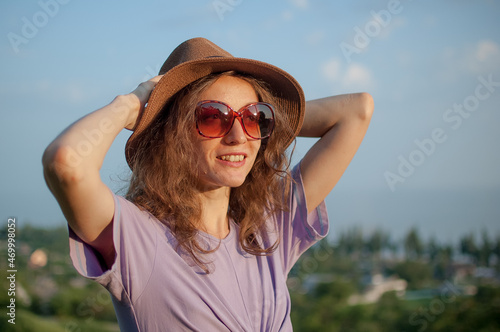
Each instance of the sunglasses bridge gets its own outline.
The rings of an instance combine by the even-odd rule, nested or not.
[[[239,111],[235,111],[229,106],[224,103],[217,101],[202,101],[197,106],[197,117],[196,126],[200,135],[209,138],[220,138],[229,134],[233,128],[235,120],[238,119],[242,128],[246,135],[254,139],[264,139],[270,136],[274,127],[274,109],[272,105],[263,102],[253,103],[242,107]],[[215,117],[219,120],[218,116],[222,114],[223,116],[218,123],[206,124],[206,118],[203,117],[203,112],[208,113],[214,109],[218,110],[207,119]],[[264,107],[267,112],[260,110],[256,114],[251,112],[249,107],[255,107],[260,108]],[[265,116],[257,122],[252,123],[245,120],[253,117],[258,118],[263,115]],[[212,130],[218,130],[218,134],[207,134]],[[210,110],[202,108],[209,103]],[[253,131],[246,128],[251,125],[250,129],[254,126]],[[220,108],[222,105],[225,109],[223,110]],[[250,113],[249,117],[244,113]],[[264,135],[261,134],[264,130]],[[216,108],[213,104],[217,105]]]

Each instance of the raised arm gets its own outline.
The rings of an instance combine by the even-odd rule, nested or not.
[[[112,223],[114,211],[114,201],[110,190],[101,180],[99,172],[106,154],[112,143],[122,128],[133,129],[138,115],[146,103],[151,92],[159,77],[155,77],[149,81],[141,83],[136,90],[129,94],[116,97],[110,104],[80,119],[66,129],[46,148],[42,160],[45,179],[49,188],[57,200],[72,230],[84,241],[95,248],[102,255],[109,267],[112,263],[115,255],[112,233]]]
[[[368,128],[373,110],[373,98],[367,93],[356,93],[329,97],[306,102],[306,112],[303,126],[299,135],[303,137],[321,137],[307,153],[301,163],[301,169],[307,201],[307,208],[309,212],[321,203],[337,183],[358,149]]]

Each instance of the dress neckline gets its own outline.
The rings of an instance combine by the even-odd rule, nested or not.
[[[226,243],[231,240],[236,232],[236,229],[238,226],[230,217],[229,222],[229,232],[227,236],[223,238],[219,238],[213,235],[212,235],[200,230],[198,230],[198,234],[203,237],[211,241],[211,242],[222,243]]]

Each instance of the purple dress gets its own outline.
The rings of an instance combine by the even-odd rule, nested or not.
[[[291,186],[288,211],[272,216],[268,221],[273,230],[263,240],[266,245],[273,244],[279,236],[279,248],[270,256],[255,256],[242,251],[238,241],[238,225],[231,220],[229,236],[220,240],[199,231],[199,241],[209,248],[217,248],[214,252],[203,256],[211,273],[206,274],[184,254],[176,249],[176,242],[168,228],[154,217],[120,196],[115,196],[115,209],[113,230],[116,258],[110,269],[103,268],[94,250],[80,239],[70,230],[70,254],[74,266],[80,274],[101,284],[110,292],[121,331],[293,331],[290,316],[291,303],[286,281],[289,271],[302,253],[328,233],[328,220],[325,203],[321,204],[307,215],[303,185],[299,165],[291,172],[295,181]]]

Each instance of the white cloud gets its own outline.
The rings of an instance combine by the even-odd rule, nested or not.
[[[371,72],[365,67],[359,64],[353,63],[348,66],[348,67],[344,76],[343,80],[345,85],[349,86],[358,85],[362,86],[366,84],[370,85],[372,80]]]
[[[380,38],[384,39],[388,39],[393,32],[407,25],[407,21],[405,18],[401,17],[394,17],[387,26],[381,28],[380,34]]]
[[[497,71],[500,67],[500,45],[492,40],[481,40],[476,43],[467,45],[457,48],[446,47],[441,52],[440,66],[437,75],[443,82],[454,82],[461,78],[462,75],[485,75]]]
[[[434,29],[436,26],[438,22],[438,19],[433,15],[428,15],[424,17],[422,21],[422,26],[425,28],[430,29]]]
[[[465,53],[465,58],[462,60],[466,69],[473,74],[480,75],[490,73],[494,71],[498,71],[498,68],[500,68],[500,48],[499,44],[493,41],[489,40],[481,40],[473,47],[468,49]]]
[[[299,8],[304,9],[308,8],[309,4],[309,0],[291,0],[291,1],[294,5],[295,6]]]
[[[73,82],[72,82],[65,88],[68,99],[72,102],[80,102],[85,99],[86,93],[79,83]]]
[[[51,81],[47,79],[44,79],[34,82],[35,87],[35,91],[41,93],[47,92],[47,91],[51,90],[52,86],[53,85]]]
[[[367,89],[372,89],[374,85],[374,82],[372,74],[370,70],[364,66],[356,62],[352,62],[346,67],[342,69],[342,62],[337,58],[332,58],[322,64],[320,69],[323,76],[328,82],[332,83],[336,91],[340,88],[348,90]]]
[[[325,39],[326,35],[327,35],[325,30],[315,30],[307,35],[306,38],[306,42],[310,45],[318,45],[322,43]]]
[[[337,58],[333,58],[328,61],[322,65],[322,69],[321,71],[326,79],[330,81],[335,81],[339,78],[340,70],[340,62]]]
[[[304,10],[308,8],[309,6],[309,0],[289,0],[289,1],[293,6],[294,7],[299,9],[300,10]],[[294,12],[296,12],[297,11],[293,9],[295,8],[291,8],[284,10],[281,14],[282,19],[285,21],[292,21],[295,17]]]
[[[475,57],[478,61],[482,62],[495,61],[499,59],[500,57],[500,48],[498,44],[492,41],[488,40],[483,40],[478,43],[476,47],[475,53]]]
[[[291,21],[293,18],[293,14],[290,10],[287,10],[283,11],[281,15],[284,21]]]

